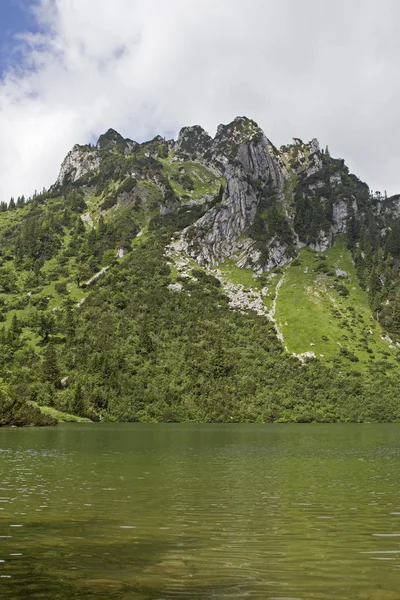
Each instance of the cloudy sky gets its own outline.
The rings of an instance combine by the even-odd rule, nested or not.
[[[236,115],[246,115],[256,120],[275,145],[281,145],[298,136],[305,140],[317,137],[323,147],[328,144],[332,155],[345,158],[350,168],[373,188],[392,193],[400,192],[400,144],[398,140],[400,121],[400,79],[398,75],[400,56],[400,2],[394,0],[196,0],[0,0],[0,201],[50,186],[56,178],[60,163],[73,144],[92,141],[111,126],[127,137],[140,141],[158,134],[174,137],[183,125],[201,124],[213,135],[218,124],[230,122]]]

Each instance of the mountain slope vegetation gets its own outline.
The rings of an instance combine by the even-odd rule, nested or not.
[[[343,161],[331,157],[328,150],[321,151],[316,140],[306,144],[296,139],[292,145],[276,149],[254,122],[240,116],[231,124],[219,127],[214,140],[199,126],[184,128],[176,141],[158,138],[140,145],[110,129],[94,146],[75,146],[64,161],[57,182],[49,191],[0,205],[0,263],[1,375],[0,424],[51,424],[60,412],[82,418],[133,421],[399,421],[400,405],[398,398],[400,319],[399,278],[400,198],[371,195],[366,185],[350,174]]]

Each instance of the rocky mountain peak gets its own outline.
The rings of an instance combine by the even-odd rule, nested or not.
[[[221,124],[218,126],[215,138],[217,140],[224,137],[232,137],[236,139],[239,137],[243,137],[243,141],[251,138],[251,136],[262,131],[256,122],[246,117],[242,116],[238,116],[231,122],[227,124]]]
[[[139,198],[141,203],[149,195],[162,198],[160,213],[164,214],[198,206],[198,217],[179,234],[180,249],[201,264],[217,264],[226,257],[234,260],[241,266],[251,267],[260,272],[285,263],[305,244],[322,252],[330,246],[334,235],[346,232],[349,219],[357,213],[359,205],[368,201],[368,187],[348,172],[342,160],[335,159],[321,151],[317,138],[305,143],[299,137],[278,150],[254,120],[239,116],[227,124],[220,124],[213,139],[199,124],[182,128],[176,141],[166,141],[161,135],[140,144],[124,138],[112,128],[100,136],[96,146],[75,146],[63,162],[57,184],[95,182],[100,178],[103,184],[96,189],[105,190],[114,177],[112,167],[114,163],[116,190],[106,192],[100,203],[103,208]],[[375,211],[385,213],[386,206],[380,206]],[[146,180],[149,187],[135,184]]]
[[[127,141],[115,130],[111,128],[104,134],[100,135],[98,140],[96,146],[98,150],[109,149],[115,147],[118,149],[123,151],[126,148]]]
[[[174,151],[177,158],[184,160],[191,159],[195,159],[200,156],[203,156],[211,146],[212,142],[211,136],[199,125],[183,127],[180,131],[178,138],[175,144]]]
[[[305,143],[299,138],[293,138],[293,143],[286,145],[280,147],[280,153],[287,166],[296,173],[306,171],[308,176],[317,173],[322,167],[322,156],[318,140],[314,138],[309,142]]]
[[[96,147],[88,146],[82,146],[77,144],[73,148],[67,155],[61,166],[59,174],[55,184],[55,188],[67,184],[71,184],[75,182],[91,171],[98,169],[100,165],[100,158]]]
[[[219,125],[213,143],[212,151],[215,157],[220,159],[224,156],[225,160],[221,161],[226,163],[226,159],[233,158],[241,144],[251,141],[258,141],[264,135],[262,129],[258,126],[256,122],[251,120],[246,117],[236,117],[232,122],[226,125]]]

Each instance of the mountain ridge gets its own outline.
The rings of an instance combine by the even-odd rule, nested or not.
[[[294,138],[293,144],[283,146],[278,150],[268,139],[255,122],[243,117],[237,117],[231,124],[219,126],[213,139],[199,125],[182,128],[176,141],[166,140],[159,136],[141,145],[124,138],[112,130],[101,136],[96,145],[88,150],[87,146],[75,146],[63,163],[56,185],[61,186],[68,180],[73,183],[99,168],[103,140],[111,135],[110,144],[116,149],[116,135],[124,156],[141,147],[147,147],[146,158],[156,156],[161,147],[163,158],[167,158],[166,152],[173,155],[172,163],[192,161],[210,170],[215,176],[225,180],[225,187],[219,206],[210,208],[200,221],[194,236],[191,231],[181,239],[186,251],[204,264],[214,264],[223,257],[237,256],[242,266],[255,266],[262,271],[284,263],[294,250],[308,244],[321,252],[331,246],[333,235],[346,232],[348,215],[359,210],[357,194],[362,197],[360,202],[365,204],[369,188],[354,176],[350,175],[343,161],[333,159],[321,149],[316,138],[305,144],[298,138]],[[277,238],[261,252],[251,237],[247,239],[242,253],[235,243],[254,223],[258,206],[269,194],[272,204],[281,204],[288,227],[293,237],[292,244],[288,244]],[[305,193],[319,200],[319,204],[327,203],[326,211],[332,211],[331,228],[327,227],[326,215],[316,215],[315,226],[320,228],[311,235],[303,236],[298,213],[295,218],[293,209]],[[400,204],[397,197],[392,196],[393,211],[400,212]],[[262,254],[266,255],[267,251],[271,252],[271,263],[262,264]],[[191,237],[200,242],[202,247],[197,253],[191,242]],[[379,198],[375,211],[381,211],[382,198]],[[129,177],[141,176],[140,172],[133,170]],[[165,207],[165,211],[173,209],[174,205]],[[207,234],[202,236],[202,229],[207,229]],[[306,190],[299,191],[300,183]],[[305,206],[305,211],[316,209]],[[274,190],[267,190],[269,184]]]
[[[75,145],[63,162],[55,185],[26,202],[22,197],[0,211],[0,317],[3,321],[1,366],[4,398],[33,407],[44,406],[83,417],[128,420],[400,420],[396,389],[399,376],[400,312],[400,197],[371,194],[367,185],[351,174],[342,159],[335,159],[314,140],[306,143],[295,137],[292,144],[276,148],[254,121],[240,116],[231,123],[219,126],[213,139],[199,126],[183,127],[176,141],[157,137],[139,144],[110,129],[93,145]],[[387,405],[382,405],[379,389],[386,389]]]

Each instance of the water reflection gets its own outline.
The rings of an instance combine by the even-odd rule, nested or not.
[[[155,599],[196,598],[309,599],[400,600],[400,444],[397,425],[150,425],[98,424],[39,430],[0,430],[0,598],[42,598],[51,599],[92,598]]]

